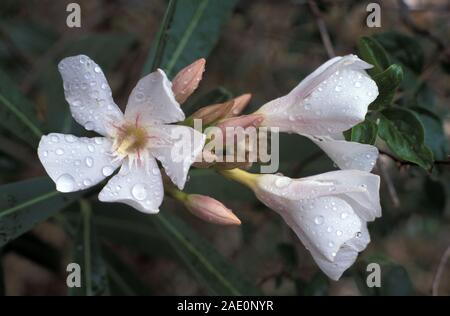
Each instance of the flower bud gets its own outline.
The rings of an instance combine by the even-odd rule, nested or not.
[[[235,98],[234,99],[234,104],[231,110],[225,117],[226,118],[234,117],[242,113],[242,112],[249,103],[250,99],[251,99],[252,95],[249,93],[241,95]]]
[[[188,210],[194,215],[206,221],[214,224],[225,225],[239,225],[242,223],[231,210],[226,207],[220,202],[211,197],[197,194],[189,194],[184,203]]]
[[[190,95],[196,90],[202,77],[205,67],[206,59],[202,58],[182,69],[175,77],[172,82],[172,91],[174,92],[175,98],[180,104],[185,102]]]
[[[210,105],[205,107],[201,108],[191,115],[191,118],[196,119],[202,119],[202,123],[205,125],[210,124],[223,118],[227,116],[232,110],[234,106],[234,99],[223,103]]]

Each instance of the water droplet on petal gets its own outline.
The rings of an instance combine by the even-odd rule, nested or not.
[[[94,162],[92,158],[93,157],[86,157],[85,160],[85,162],[88,167],[92,167]]]
[[[348,217],[348,213],[344,212],[343,213],[342,212],[340,216],[341,218],[342,219],[346,219]]]
[[[75,181],[73,177],[71,175],[67,174],[62,174],[56,181],[56,187],[58,191],[63,192],[70,192],[74,191],[75,187]]]
[[[92,183],[91,180],[87,179],[86,179],[83,181],[83,185],[86,186],[92,185],[90,184]]]
[[[341,85],[337,85],[335,88],[335,91],[338,92],[342,91],[342,86]]]
[[[316,225],[320,225],[323,224],[324,220],[324,217],[322,216],[317,216],[314,218],[314,222]]]
[[[93,151],[94,153],[95,147],[91,144],[89,144],[87,147],[88,151],[92,153]]]
[[[102,174],[106,177],[111,175],[114,171],[114,169],[110,166],[106,166],[102,168]]]
[[[334,245],[334,243],[330,241],[328,244],[329,247],[333,247]]]
[[[51,139],[51,141],[56,143],[59,142],[59,137],[55,135],[52,135],[50,139]]]
[[[48,151],[43,151],[43,156],[46,157],[48,156]]]
[[[291,183],[292,179],[291,179],[288,177],[280,177],[276,179],[275,184],[278,188],[283,188],[287,186]]]
[[[86,130],[90,130],[89,131],[94,129],[94,123],[90,121],[89,121],[85,123],[85,126]]]
[[[341,236],[343,234],[342,231],[338,230],[337,229],[336,234],[337,236]]]
[[[358,88],[361,87],[361,83],[357,81],[358,82],[355,82],[354,86]]]
[[[101,71],[100,67],[96,66],[95,66],[94,70],[96,73],[100,73]]]
[[[131,192],[132,196],[137,200],[141,201],[145,199],[147,196],[147,191],[144,185],[139,183],[140,184],[136,184],[132,187]]]
[[[65,135],[65,137],[64,137],[66,142],[72,143],[76,141],[76,137],[75,137],[72,135]]]

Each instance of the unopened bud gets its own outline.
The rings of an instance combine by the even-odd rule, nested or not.
[[[192,118],[197,119],[202,119],[202,124],[207,125],[219,120],[227,116],[231,112],[234,105],[234,99],[223,103],[210,105],[205,107],[201,108],[191,115]]]
[[[225,117],[226,118],[234,117],[242,113],[242,112],[249,103],[250,99],[251,99],[252,95],[249,93],[241,95],[235,98],[234,97],[234,102],[233,106],[231,110]]]
[[[180,104],[185,102],[190,95],[196,90],[202,78],[203,73],[205,69],[206,59],[202,58],[182,69],[175,77],[172,81],[172,91],[174,92],[175,98]]]
[[[231,210],[226,207],[220,202],[211,197],[197,194],[189,194],[185,201],[185,205],[190,212],[194,215],[206,221],[214,224],[225,225],[239,225],[242,223]]]

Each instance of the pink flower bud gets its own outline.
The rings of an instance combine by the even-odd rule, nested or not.
[[[206,221],[214,224],[225,225],[239,225],[242,223],[231,210],[226,207],[220,202],[211,197],[197,194],[189,194],[185,202],[185,205],[191,213],[200,218]]]
[[[202,77],[203,73],[205,69],[206,60],[202,58],[182,69],[175,77],[172,81],[172,91],[174,92],[175,98],[180,104],[185,102],[190,95],[196,90]]]
[[[210,105],[205,107],[201,108],[191,115],[192,118],[197,119],[202,119],[202,124],[206,125],[214,122],[227,116],[232,110],[234,106],[234,99],[223,103]]]
[[[235,98],[234,99],[234,103],[232,108],[225,118],[233,117],[238,115],[242,113],[242,112],[249,103],[250,100],[252,96],[250,93],[246,93],[248,94],[244,94]]]

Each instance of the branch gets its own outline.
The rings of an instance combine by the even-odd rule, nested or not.
[[[323,44],[327,52],[329,58],[331,58],[335,57],[335,54],[333,46],[328,32],[327,27],[324,21],[322,13],[314,0],[308,0],[309,7],[313,14],[320,33]]]
[[[380,150],[379,149],[379,153],[382,155],[384,155],[390,158],[398,164],[398,165],[403,166],[419,166],[415,163],[411,162],[400,159],[393,155],[387,152]],[[450,157],[449,155],[448,160],[437,160],[433,161],[433,164],[436,165],[450,165]]]

